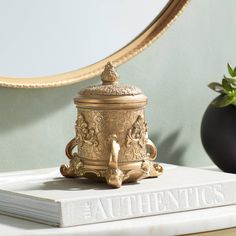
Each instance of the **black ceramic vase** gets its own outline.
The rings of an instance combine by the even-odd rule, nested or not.
[[[232,105],[227,106],[222,108],[215,107],[210,104],[205,112],[202,120],[201,129],[201,137],[202,143],[207,153],[212,160],[219,168],[225,172],[232,173],[236,173],[236,106]]]

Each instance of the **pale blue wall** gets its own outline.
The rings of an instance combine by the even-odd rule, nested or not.
[[[199,133],[201,118],[206,107],[215,94],[206,87],[210,81],[220,80],[225,71],[227,61],[236,66],[236,16],[235,12],[236,4],[235,0],[192,0],[188,7],[165,34],[150,47],[132,60],[118,68],[122,82],[138,85],[149,97],[149,103],[146,114],[149,125],[150,136],[159,147],[159,160],[167,162],[190,166],[199,166],[211,164],[201,145]],[[73,137],[76,112],[72,99],[80,88],[97,82],[97,78],[70,86],[51,89],[39,89],[35,90],[0,88],[0,170],[14,170],[53,166],[58,166],[62,163],[67,161],[64,155],[64,148],[69,139]]]

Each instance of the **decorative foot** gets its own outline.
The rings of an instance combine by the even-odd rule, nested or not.
[[[163,172],[163,167],[159,164],[155,162],[147,160],[143,161],[143,162],[141,166],[141,169],[145,171],[147,173],[147,177],[156,177],[160,176]]]
[[[107,184],[113,187],[117,188],[121,187],[123,181],[124,175],[124,173],[118,168],[108,168],[105,174],[105,177]]]
[[[60,170],[61,174],[65,177],[71,178],[80,176],[80,172],[81,172],[83,168],[83,164],[78,157],[78,156],[76,153],[74,154],[72,159],[70,159],[70,163],[68,164],[61,165]]]
[[[156,177],[157,175],[157,177],[163,173],[163,168],[160,164],[152,162],[152,169],[150,177]]]

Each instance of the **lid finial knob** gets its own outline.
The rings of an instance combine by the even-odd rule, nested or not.
[[[104,70],[101,75],[101,80],[102,80],[104,85],[109,84],[116,84],[118,83],[119,75],[115,69],[115,68],[112,63],[113,62],[108,62],[105,66]]]

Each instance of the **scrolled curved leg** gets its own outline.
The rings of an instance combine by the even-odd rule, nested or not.
[[[83,164],[79,158],[77,153],[75,151],[73,154],[73,150],[77,145],[77,143],[76,138],[73,138],[67,145],[65,151],[66,155],[70,160],[69,164],[67,164],[61,165],[60,170],[61,174],[65,177],[69,177],[70,178],[80,176],[80,173],[83,168]]]
[[[147,147],[148,145],[150,149],[150,153],[148,155],[148,159],[150,160],[145,160],[142,165],[141,168],[147,172],[149,178],[150,177],[156,177],[160,176],[163,172],[163,167],[159,164],[153,161],[156,159],[157,153],[157,149],[153,142],[149,139],[148,138]]]

